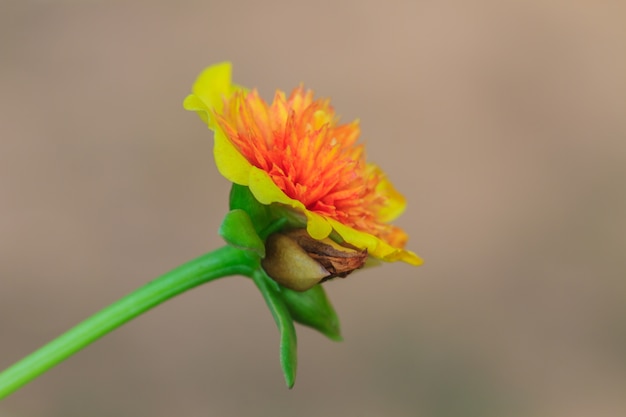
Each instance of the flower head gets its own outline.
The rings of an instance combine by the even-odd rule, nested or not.
[[[261,204],[281,204],[305,217],[307,233],[316,240],[326,239],[331,233],[353,247],[366,251],[370,256],[387,261],[402,261],[415,265],[421,264],[422,260],[414,253],[403,248],[408,237],[401,229],[390,224],[405,208],[405,199],[395,189],[380,168],[366,161],[363,145],[357,144],[360,131],[358,121],[341,125],[328,100],[315,99],[312,91],[297,86],[289,95],[277,90],[272,103],[265,102],[255,90],[249,91],[231,83],[231,67],[228,62],[206,68],[193,86],[193,93],[186,98],[184,105],[186,109],[196,111],[215,133],[214,157],[218,168],[222,175],[234,183],[247,186]]]

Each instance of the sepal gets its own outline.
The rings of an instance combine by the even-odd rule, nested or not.
[[[295,291],[282,287],[281,290],[281,295],[287,306],[293,319],[299,323],[317,330],[332,340],[337,341],[341,341],[340,326],[338,317],[323,288],[321,285],[317,285],[304,292]]]
[[[241,209],[247,213],[253,226],[254,230],[258,233],[269,226],[274,219],[269,207],[258,202],[250,191],[248,187],[236,184],[233,184],[231,188],[229,202],[229,207],[231,210],[236,209]]]
[[[261,258],[265,258],[265,246],[258,234],[250,217],[247,212],[241,209],[235,209],[227,213],[219,229],[220,236],[230,245],[237,248],[252,251],[256,253]]]
[[[261,268],[253,276],[254,281],[263,296],[280,332],[280,361],[283,374],[288,388],[292,388],[295,382],[297,367],[297,338],[291,315],[288,307],[284,299],[273,283],[273,280],[266,275]]]

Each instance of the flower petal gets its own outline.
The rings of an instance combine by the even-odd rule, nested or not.
[[[424,262],[419,256],[412,252],[404,249],[394,247],[382,240],[370,234],[356,230],[332,219],[327,220],[336,232],[348,243],[360,249],[367,249],[369,254],[374,257],[386,261],[403,261],[413,265],[420,265]]]
[[[307,218],[307,232],[315,239],[322,239],[329,236],[332,231],[332,228],[327,219],[306,209],[306,207],[299,201],[290,198],[277,186],[266,172],[255,167],[252,167],[249,179],[249,186],[251,191],[255,197],[260,203],[265,204],[279,203],[291,207],[304,214]]]
[[[223,98],[231,95],[236,88],[231,82],[231,78],[232,66],[230,62],[224,62],[206,68],[198,77],[192,88],[193,93],[186,98],[183,105],[186,110],[196,111],[203,121],[207,122],[210,128],[214,128],[216,124],[211,118],[211,111],[221,112],[223,108]]]
[[[378,215],[380,220],[385,223],[388,223],[394,220],[402,214],[406,207],[406,200],[402,194],[396,190],[391,182],[378,166],[373,164],[369,164],[378,172],[380,173],[380,181],[376,188],[376,193],[384,196],[386,200],[386,204],[383,208],[379,210]]]
[[[311,237],[319,240],[329,236],[332,231],[332,227],[328,219],[316,213],[307,210],[305,214],[307,218],[307,231]]]
[[[235,147],[221,130],[222,129],[216,128],[214,138],[214,156],[217,168],[222,175],[231,182],[242,185],[248,186],[249,182],[250,173],[253,167],[248,161]]]

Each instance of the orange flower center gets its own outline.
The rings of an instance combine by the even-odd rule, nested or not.
[[[218,124],[232,143],[251,164],[268,173],[276,184],[288,197],[300,201],[308,210],[336,220],[346,225],[396,243],[402,243],[391,237],[399,230],[380,221],[377,215],[386,202],[386,197],[375,191],[383,175],[375,168],[366,164],[363,145],[355,145],[360,132],[358,121],[340,125],[328,100],[314,100],[312,91],[305,91],[301,85],[293,91],[288,98],[279,90],[275,95],[273,103],[269,105],[260,98],[256,90],[246,93],[240,90],[226,100],[222,114],[215,114]]]

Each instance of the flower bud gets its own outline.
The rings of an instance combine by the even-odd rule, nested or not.
[[[286,232],[276,233],[268,237],[266,244],[266,256],[262,262],[263,267],[269,276],[282,285],[295,291],[305,291],[323,281],[336,277],[345,277],[353,271],[362,267],[367,259],[367,250],[359,250],[355,248],[343,246],[328,238],[319,240],[310,237],[304,228]]]

